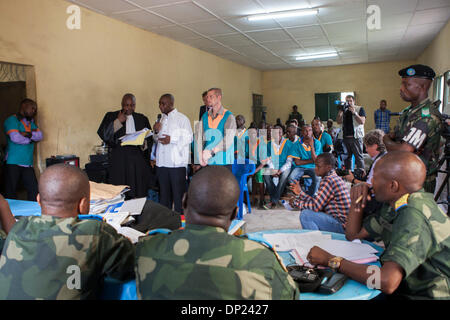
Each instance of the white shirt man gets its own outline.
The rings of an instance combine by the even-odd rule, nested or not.
[[[160,189],[160,203],[172,209],[173,205],[176,212],[182,213],[182,199],[183,195],[186,191],[186,185],[187,167],[189,162],[190,152],[190,145],[193,139],[192,129],[189,119],[183,114],[173,108],[174,100],[173,95],[167,94],[160,97],[159,106],[163,114],[160,121],[154,125],[154,129],[155,133],[154,138],[156,144],[156,159],[157,173]]]

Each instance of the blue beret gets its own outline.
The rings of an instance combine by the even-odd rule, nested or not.
[[[436,75],[434,71],[431,67],[424,65],[419,64],[415,65],[412,65],[399,71],[398,74],[403,78],[408,77],[412,77],[425,78],[431,80],[433,80]]]

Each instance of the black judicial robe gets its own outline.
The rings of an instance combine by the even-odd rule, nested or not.
[[[150,155],[152,144],[152,137],[147,138],[147,149],[145,150],[140,146],[120,146],[120,142],[119,138],[126,134],[126,124],[124,123],[122,128],[114,133],[114,122],[117,118],[119,111],[106,113],[100,126],[97,132],[100,137],[110,148],[110,155],[109,153],[110,164],[108,172],[109,176],[109,183],[115,185],[129,185],[131,190],[126,195],[126,199],[146,197],[151,182],[150,161]],[[132,113],[136,131],[139,131],[145,128],[151,129],[149,121],[145,115],[138,113]]]

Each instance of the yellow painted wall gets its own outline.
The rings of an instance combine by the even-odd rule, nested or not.
[[[299,107],[299,111],[307,122],[311,121],[315,115],[315,93],[340,92],[346,92],[355,91],[357,104],[363,106],[367,114],[365,131],[375,128],[373,114],[378,107],[380,99],[387,99],[388,107],[391,111],[400,111],[408,105],[399,97],[400,78],[397,71],[415,62],[413,61],[398,61],[393,62],[327,67],[308,68],[263,72],[262,88],[264,95],[264,105],[268,107],[268,122],[274,123],[279,116],[284,124],[294,104]],[[395,122],[395,117],[391,122],[391,127]]]
[[[425,50],[417,59],[418,63],[428,65],[433,68],[437,75],[441,75],[446,71],[450,70],[450,22],[448,22],[446,26],[442,29],[438,35]]]
[[[202,105],[201,92],[211,87],[221,87],[224,92],[223,104],[236,114],[240,113],[251,119],[252,92],[261,94],[261,72],[217,57],[213,55],[82,8],[81,30],[70,30],[66,28],[67,13],[66,8],[73,3],[60,0],[1,0],[0,5],[0,61],[17,63],[34,66],[38,107],[38,123],[44,133],[44,139],[39,145],[38,156],[40,169],[45,168],[45,157],[57,154],[75,154],[80,156],[82,167],[87,162],[94,146],[101,143],[96,131],[106,111],[118,110],[123,93],[133,92],[137,99],[136,111],[148,116],[152,126],[159,111],[158,100],[161,95],[168,92],[174,94],[176,107],[193,121],[198,119],[199,106]]]

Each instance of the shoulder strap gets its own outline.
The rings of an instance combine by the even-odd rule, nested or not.
[[[148,235],[165,234],[170,234],[173,232],[169,229],[163,228],[158,228],[160,229],[155,229],[151,230],[146,234]]]

